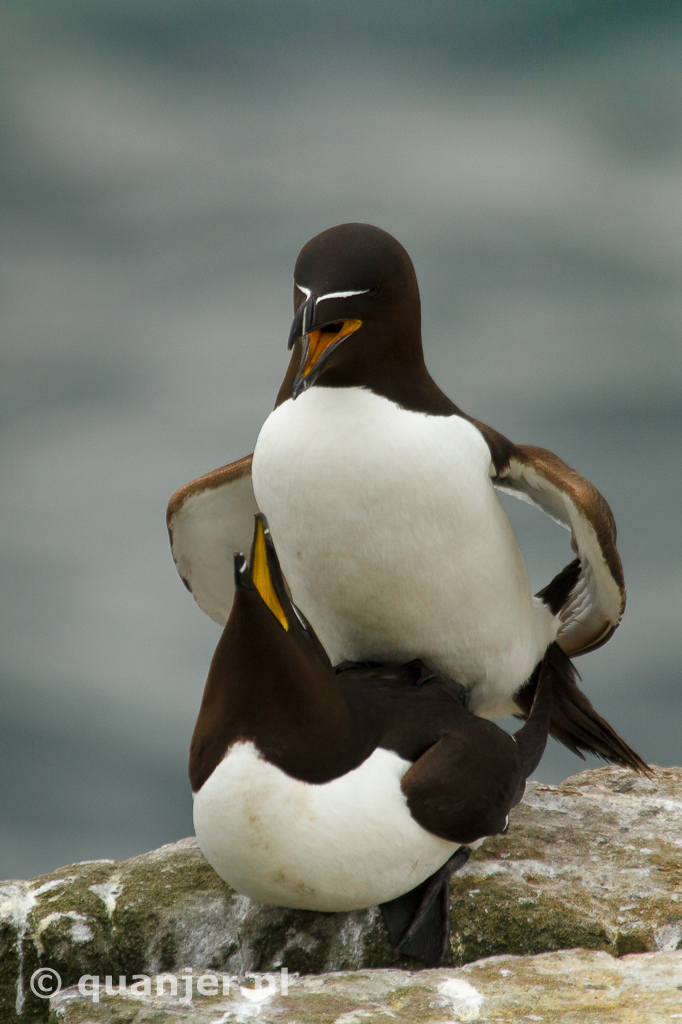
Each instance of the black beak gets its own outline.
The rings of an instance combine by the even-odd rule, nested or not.
[[[254,590],[256,589],[252,579],[247,560],[244,554],[240,552],[235,552],[233,556],[234,580],[235,588],[240,588]]]
[[[286,603],[289,601],[282,572],[266,518],[263,513],[257,512],[254,517],[255,522],[254,535],[251,549],[250,560],[241,552],[234,552],[233,557],[234,578],[235,588],[257,590],[252,573],[252,567],[254,563],[256,539],[261,531],[265,546],[267,570],[280,600]]]
[[[311,294],[299,307],[293,319],[288,342],[290,350],[300,338],[302,343],[302,350],[299,367],[292,385],[291,397],[295,399],[314,383],[331,354],[345,339],[362,325],[362,321],[357,319],[337,318],[317,323],[317,298]]]
[[[292,348],[298,338],[304,338],[309,332],[314,321],[316,300],[314,295],[311,294],[299,307],[294,317],[291,328],[287,347],[289,351]]]

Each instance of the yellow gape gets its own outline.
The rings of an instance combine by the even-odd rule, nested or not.
[[[252,549],[250,570],[253,581],[261,597],[269,609],[276,617],[284,629],[288,631],[288,621],[273,583],[268,563],[267,552],[263,523],[259,517],[256,522],[256,529]]]
[[[309,332],[307,336],[309,345],[306,363],[301,377],[306,378],[325,351],[335,343],[355,332],[362,325],[362,321],[355,319],[348,319],[330,324],[323,328],[319,328]]]

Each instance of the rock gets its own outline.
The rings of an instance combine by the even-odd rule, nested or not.
[[[362,968],[417,967],[414,961],[396,957],[388,942],[377,909],[346,914],[317,914],[255,905],[223,884],[203,858],[193,839],[187,839],[124,862],[102,861],[79,863],[27,882],[0,884],[0,1021],[46,1020],[49,1002],[32,992],[29,979],[40,966],[57,971],[65,988],[74,985],[82,975],[149,975],[191,967],[238,974],[275,970],[282,966],[305,975]],[[682,768],[656,769],[651,780],[622,769],[604,768],[576,775],[558,787],[530,783],[523,803],[514,811],[509,835],[487,842],[452,882],[452,965],[462,965],[496,954],[533,954],[578,947],[619,955],[648,951],[673,951],[682,945]]]
[[[567,779],[559,788],[531,783],[522,804],[516,809],[508,836],[490,840],[452,881],[453,961],[460,964],[498,953],[536,953],[574,947],[603,950],[616,955],[658,950],[673,950],[682,947],[682,768],[657,768],[651,780],[624,769],[610,768],[588,771]]]
[[[98,1003],[70,988],[52,1000],[50,1024],[182,1024],[223,1024],[256,1020],[261,1024],[292,1024],[307,1021],[317,1024],[416,1024],[470,1021],[485,1024],[542,1022],[546,1024],[636,1024],[658,1024],[682,1016],[682,951],[631,955],[617,959],[603,952],[571,950],[524,957],[500,956],[480,960],[463,968],[416,971],[381,970],[337,973],[288,979],[284,992],[276,975],[256,989],[229,982],[224,996],[221,977],[210,978],[218,992],[204,997],[196,992],[197,976],[192,989],[181,983],[177,994],[192,993],[184,1004],[169,995],[169,978],[164,979],[165,996],[156,996],[156,979],[152,979],[152,995],[148,997],[125,994],[101,995]]]
[[[57,972],[64,986],[73,985],[84,974],[118,977],[177,970],[187,965],[241,973],[287,965],[292,970],[310,973],[395,962],[376,909],[341,915],[311,913],[257,905],[225,886],[205,860],[194,839],[186,839],[124,862],[99,861],[79,863],[30,881],[0,884],[0,1020],[45,1020],[48,1010],[47,1003],[30,989],[30,978],[38,968],[48,967]]]

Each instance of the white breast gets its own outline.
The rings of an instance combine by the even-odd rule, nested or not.
[[[441,866],[456,849],[454,845],[428,833],[412,819],[399,784],[410,763],[393,753],[379,748],[355,771],[324,785],[311,785],[295,780],[260,757],[252,742],[236,743],[194,798],[195,834],[203,853],[219,875],[239,892],[258,902],[321,911],[351,910],[376,905],[412,889]]]
[[[283,568],[296,602],[310,619],[333,660],[409,660],[419,656],[471,688],[471,709],[489,716],[509,713],[509,697],[527,678],[556,634],[556,622],[547,609],[532,597],[526,568],[511,527],[490,480],[490,452],[479,430],[459,416],[440,417],[405,411],[389,401],[363,389],[312,388],[295,401],[284,402],[267,418],[257,442],[253,463],[253,484],[259,506],[267,515]]]

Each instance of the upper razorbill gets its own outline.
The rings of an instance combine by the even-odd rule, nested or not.
[[[200,605],[218,621],[225,621],[230,595],[226,583],[226,543],[243,547],[250,512],[259,506],[268,516],[286,577],[298,605],[312,619],[332,660],[420,660],[458,680],[469,690],[471,710],[487,718],[528,711],[543,654],[555,639],[568,655],[580,654],[605,642],[618,626],[626,600],[613,516],[607,502],[592,485],[548,450],[513,443],[463,412],[435,385],[423,361],[419,288],[409,255],[393,237],[371,225],[345,224],[321,233],[304,247],[296,263],[291,361],[273,412],[263,426],[253,456],[193,482],[172,497],[167,518],[177,567]],[[535,597],[531,592],[525,565],[495,487],[536,504],[569,529],[576,558]],[[579,688],[564,686],[553,708],[552,732],[574,751],[589,750],[613,761],[642,769],[644,763],[594,710]]]
[[[232,611],[213,658],[190,749],[190,777],[194,794],[195,831],[202,851],[218,873],[238,891],[259,902],[323,911],[351,910],[380,903],[391,939],[402,952],[437,962],[447,945],[449,919],[448,878],[485,836],[505,831],[510,810],[521,800],[527,778],[539,762],[546,743],[553,686],[571,666],[556,644],[546,659],[530,717],[514,738],[464,708],[466,691],[456,682],[428,674],[421,664],[341,667],[335,672],[313,631],[288,598],[264,517],[257,516],[250,571],[243,556],[235,556],[236,587]]]

